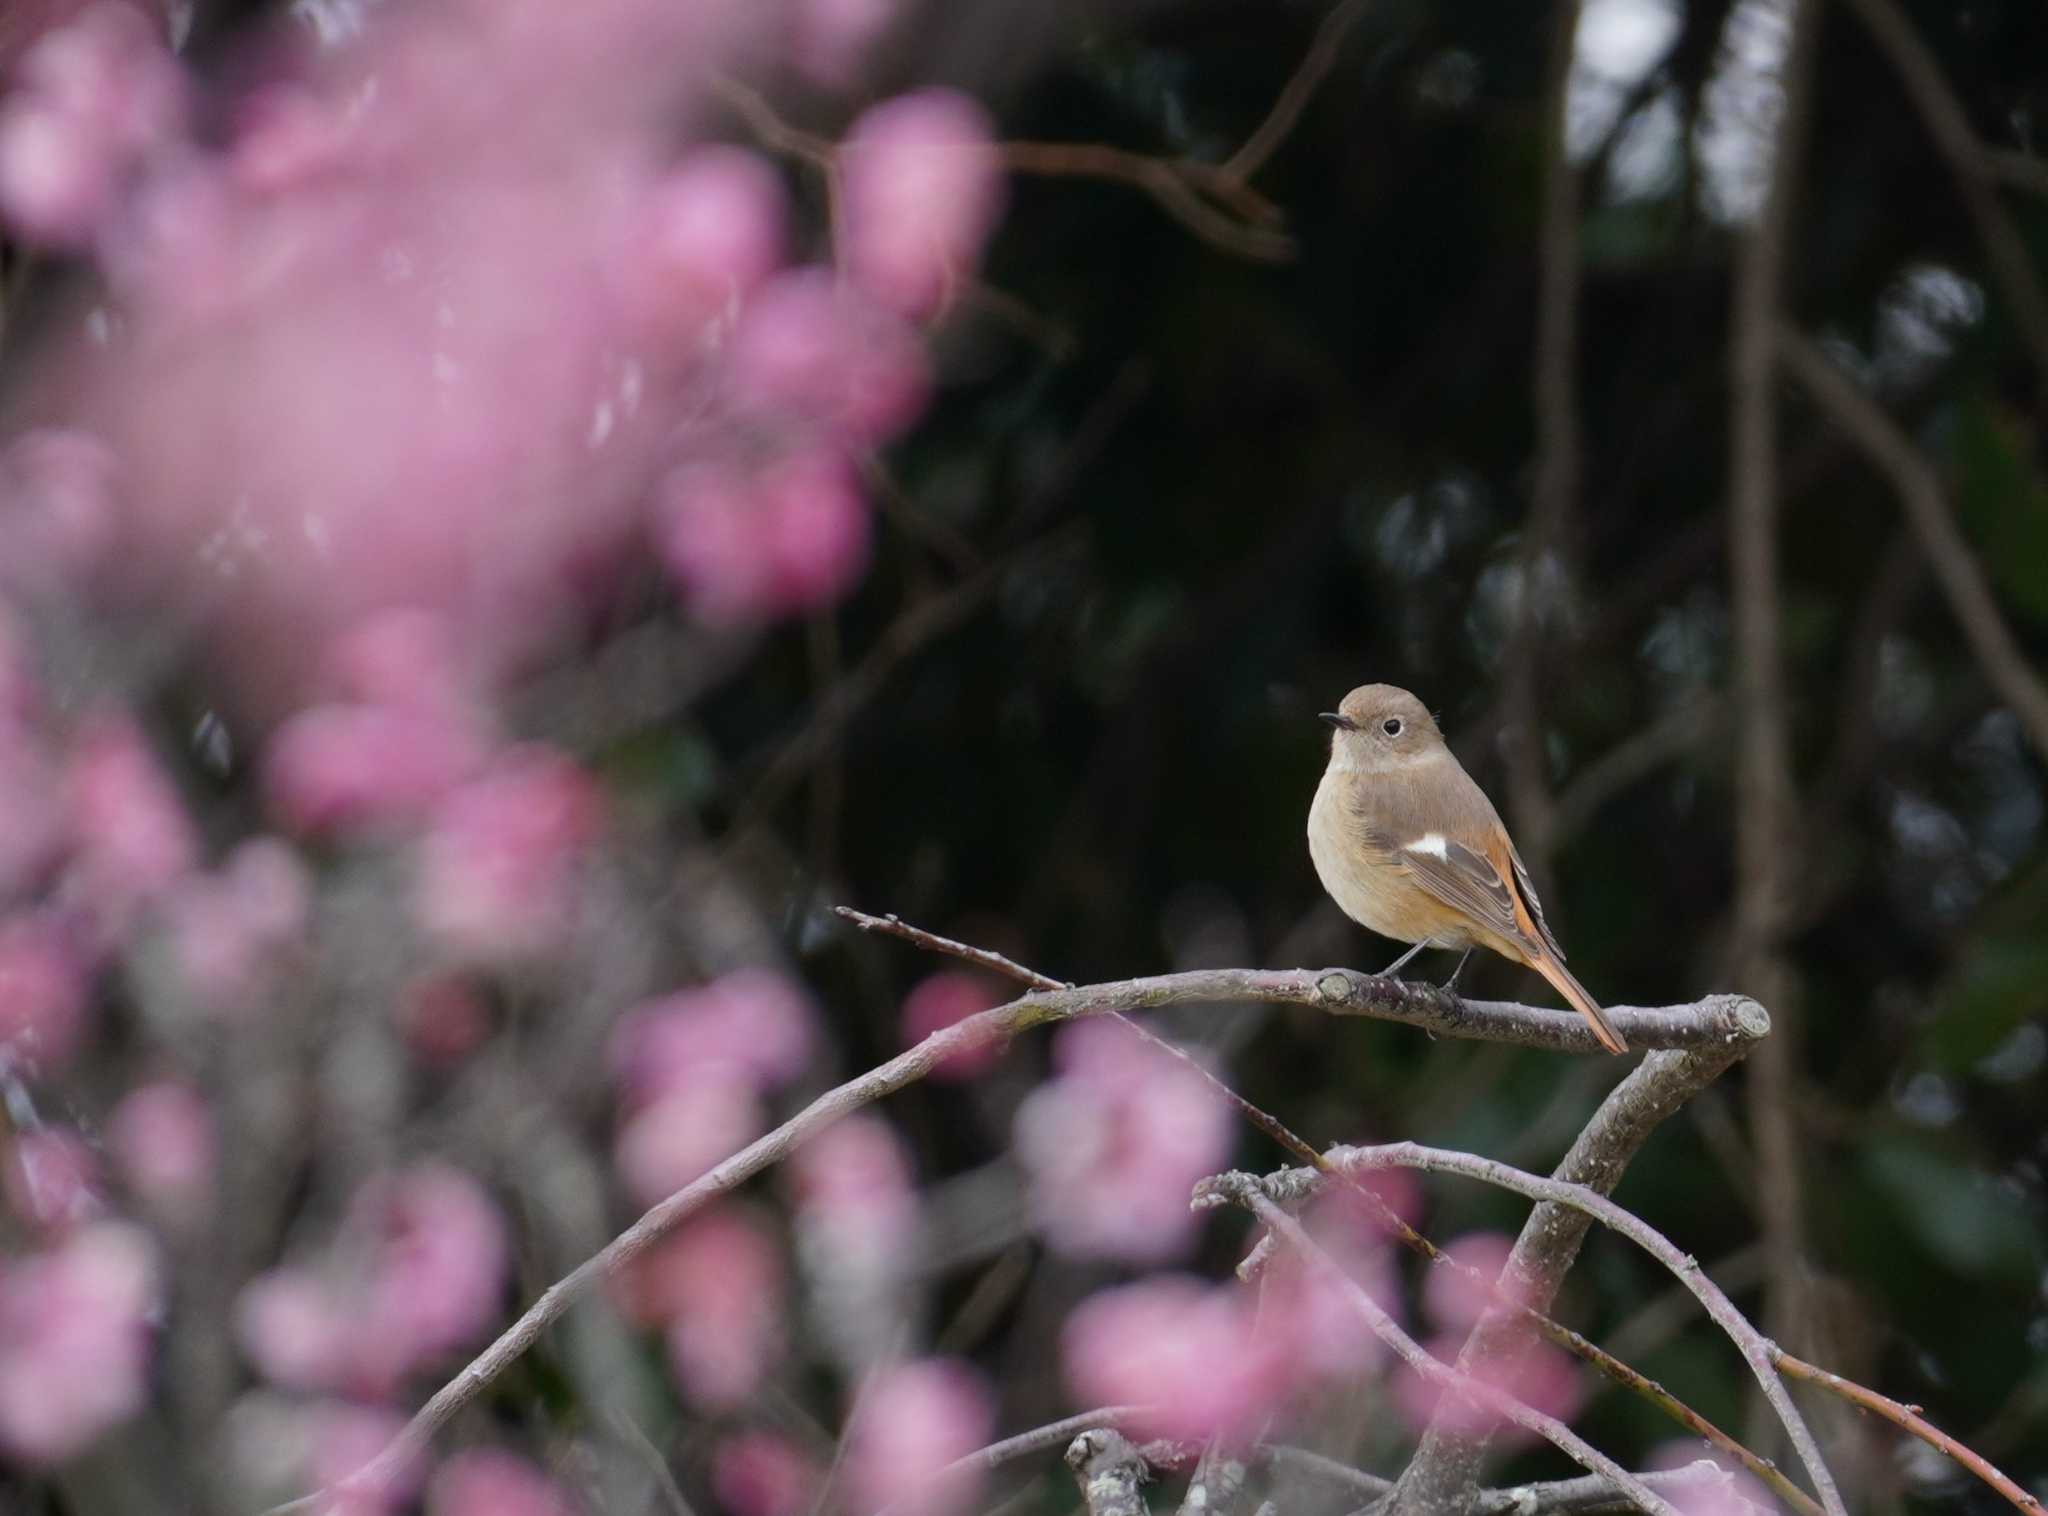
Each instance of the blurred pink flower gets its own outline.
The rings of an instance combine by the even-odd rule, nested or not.
[[[429,1516],[572,1516],[578,1506],[560,1486],[525,1458],[497,1449],[470,1449],[457,1454],[442,1465],[431,1480],[426,1501]]]
[[[419,918],[422,928],[444,951],[465,962],[488,964],[526,960],[559,944],[574,926],[578,869],[601,828],[602,800],[594,780],[569,759],[546,749],[527,746],[501,754],[484,774],[453,791],[434,811],[419,852]]]
[[[408,606],[375,611],[329,642],[320,680],[339,701],[419,712],[457,724],[479,718],[477,681],[460,660],[453,630],[444,615]]]
[[[303,85],[275,80],[236,103],[228,158],[235,186],[258,196],[278,193],[300,187],[345,165],[350,146],[351,122],[347,112],[337,108]]]
[[[695,615],[708,625],[736,625],[831,604],[852,588],[868,565],[871,516],[849,463],[835,451],[816,449],[780,459],[750,476],[723,467],[688,467],[666,481],[657,511],[656,530],[662,559]]]
[[[265,788],[271,811],[289,831],[322,835],[365,827],[419,822],[445,794],[483,765],[483,748],[473,731],[439,714],[385,704],[316,706],[288,720],[271,738],[263,759]]]
[[[913,1247],[918,1205],[908,1158],[894,1130],[881,1117],[858,1112],[832,1126],[796,1153],[789,1163],[800,1217],[808,1223],[831,1225],[842,1246],[854,1235],[868,1238],[870,1247],[892,1254]]]
[[[1473,1376],[1481,1383],[1554,1418],[1569,1421],[1583,1401],[1583,1389],[1575,1363],[1562,1350],[1541,1339],[1526,1337],[1509,1343],[1482,1363]],[[1392,1382],[1394,1403],[1411,1426],[1419,1431],[1436,1419],[1458,1436],[1495,1433],[1513,1442],[1533,1437],[1489,1409],[1437,1384],[1404,1364],[1396,1369]],[[1459,1331],[1442,1334],[1422,1345],[1442,1363],[1454,1364],[1467,1334]]]
[[[48,873],[60,856],[65,834],[57,802],[56,772],[30,734],[11,727],[0,715],[0,903],[29,894]]]
[[[147,1238],[135,1227],[107,1222],[79,1228],[52,1250],[0,1262],[0,1451],[31,1464],[65,1461],[142,1407],[146,1394],[150,1346],[148,1315],[154,1305],[154,1264]]]
[[[627,298],[653,328],[692,337],[702,325],[736,304],[783,262],[787,212],[781,180],[773,167],[755,152],[715,144],[693,150],[651,188],[643,215],[624,254],[624,281]]]
[[[87,721],[78,732],[69,761],[67,818],[72,849],[66,884],[70,897],[93,916],[101,932],[117,937],[127,931],[139,909],[160,899],[198,866],[199,837],[178,793],[133,722],[124,715],[104,713]]]
[[[1296,1375],[1305,1380],[1352,1382],[1384,1359],[1385,1348],[1357,1308],[1349,1288],[1326,1270],[1285,1251],[1271,1260],[1262,1279],[1260,1330],[1285,1345]],[[1318,1197],[1300,1217],[1308,1231],[1349,1282],[1364,1290],[1390,1316],[1399,1321],[1403,1313],[1401,1282],[1385,1230],[1376,1225],[1360,1226],[1356,1201],[1338,1189]]]
[[[855,445],[877,445],[900,435],[923,413],[930,395],[929,362],[920,338],[900,317],[840,285],[827,269],[806,268],[778,274],[763,285],[746,305],[731,345],[731,375],[736,399],[745,410],[785,416],[830,429]]]
[[[1007,997],[996,982],[983,975],[959,970],[941,970],[922,979],[906,997],[902,1011],[902,1037],[909,1046],[970,1016],[1002,1003]],[[977,1078],[1000,1061],[1004,1050],[994,1041],[945,1059],[932,1070],[932,1078],[962,1080]]]
[[[116,485],[119,461],[101,439],[81,430],[58,428],[28,431],[11,442],[0,456],[0,584],[42,595],[86,588],[114,545],[117,522]]]
[[[687,1402],[709,1413],[739,1406],[756,1392],[781,1350],[785,1284],[782,1254],[773,1236],[747,1214],[731,1207],[709,1211],[641,1261],[630,1287],[635,1314],[665,1326],[670,1362]]]
[[[387,1408],[343,1401],[327,1401],[306,1408],[311,1425],[310,1481],[316,1488],[336,1485],[365,1469],[403,1429],[404,1417]],[[382,1516],[410,1502],[424,1482],[423,1459],[415,1453],[376,1483],[361,1482],[337,1493],[322,1509],[334,1516]]]
[[[47,911],[0,920],[0,1063],[43,1070],[60,1067],[74,1055],[84,1040],[91,982],[90,968],[73,932],[62,919]]]
[[[843,89],[855,82],[874,46],[887,31],[901,8],[900,0],[795,0],[788,46],[792,63],[812,81],[826,88]]]
[[[347,1382],[357,1324],[336,1292],[322,1280],[302,1269],[282,1268],[259,1275],[243,1288],[235,1305],[234,1328],[237,1343],[247,1360],[272,1383],[291,1389],[333,1389]]]
[[[7,1148],[0,1187],[17,1218],[40,1231],[61,1231],[100,1217],[105,1211],[104,1184],[98,1159],[76,1130],[57,1126],[42,1126],[16,1134]]]
[[[1747,1470],[1733,1464],[1710,1445],[1694,1438],[1666,1442],[1652,1451],[1644,1466],[1651,1471],[1673,1471],[1710,1463],[1714,1469],[1698,1468],[1699,1479],[1676,1487],[1665,1485],[1659,1491],[1684,1516],[1750,1516],[1775,1509],[1777,1503],[1761,1481]]]
[[[765,1131],[762,1104],[754,1084],[732,1066],[717,1066],[699,1077],[671,1089],[630,1115],[617,1141],[616,1162],[628,1190],[639,1203],[647,1206],[690,1184]]]
[[[721,1441],[713,1456],[711,1482],[718,1504],[733,1516],[802,1516],[813,1509],[823,1481],[823,1470],[795,1444],[773,1433],[752,1430]]]
[[[254,1007],[271,988],[292,947],[301,939],[310,909],[313,883],[296,851],[276,839],[260,837],[239,844],[216,876],[193,876],[168,902],[166,915],[173,958],[186,991],[207,1010],[234,1012]]]
[[[647,1002],[624,1016],[612,1037],[610,1051],[613,1072],[628,1106],[637,1106],[697,1084],[702,1078],[739,1074],[745,1081],[776,1089],[791,1082],[805,1070],[815,1050],[817,1008],[801,984],[774,970],[749,965],[702,985]]]
[[[497,1319],[509,1261],[504,1226],[494,1205],[474,1180],[447,1165],[430,1162],[367,1182],[353,1199],[346,1224],[364,1261],[359,1277],[347,1281],[289,1268],[261,1276],[244,1290],[236,1309],[237,1336],[245,1354],[272,1381],[294,1388],[332,1389],[375,1398],[390,1394],[411,1373],[478,1337]]]
[[[1464,1329],[1473,1326],[1493,1303],[1495,1287],[1506,1299],[1514,1300],[1527,1294],[1501,1275],[1513,1247],[1513,1239],[1504,1233],[1484,1232],[1461,1235],[1443,1247],[1453,1264],[1436,1263],[1428,1268],[1423,1281],[1423,1303],[1432,1320],[1446,1329]],[[1452,1264],[1476,1270],[1485,1283],[1473,1279]]]
[[[191,1222],[209,1206],[218,1162],[218,1135],[212,1112],[198,1091],[184,1082],[168,1079],[137,1087],[122,1098],[109,1117],[106,1142],[126,1186],[156,1214],[180,1222]]]
[[[854,122],[844,146],[844,258],[851,276],[883,303],[912,317],[930,316],[973,274],[985,243],[1001,211],[1005,185],[1003,165],[988,115],[975,100],[956,91],[932,88],[893,98],[867,110]]]
[[[184,136],[187,107],[183,74],[167,50],[161,26],[130,5],[102,2],[82,11],[76,20],[46,33],[21,56],[11,91],[0,106],[0,215],[30,240],[72,249],[86,246],[104,225],[126,183],[145,156]]]
[[[1147,1435],[1194,1441],[1215,1437],[1230,1439],[1251,1431],[1250,1422],[1288,1392],[1293,1345],[1280,1333],[1263,1330],[1245,1293],[1183,1276],[1159,1275],[1095,1294],[1069,1315],[1062,1332],[1062,1358],[1073,1393],[1085,1404],[1128,1403],[1150,1407],[1140,1426]]]
[[[979,1488],[979,1472],[972,1470],[940,1479],[942,1469],[989,1443],[994,1419],[993,1400],[979,1376],[962,1361],[928,1358],[884,1369],[864,1387],[847,1437],[845,1476],[857,1510],[872,1511],[886,1507],[915,1516],[935,1516],[964,1508]]]
[[[1032,1092],[1017,1112],[1015,1140],[1017,1155],[1030,1176],[1033,1213],[1048,1242],[1066,1253],[1156,1263],[1176,1256],[1191,1243],[1200,1221],[1187,1205],[1192,1184],[1223,1167],[1232,1147],[1231,1113],[1199,1074],[1112,1021],[1087,1020],[1063,1027],[1053,1049],[1056,1077]]]
[[[361,1327],[391,1356],[397,1375],[432,1361],[482,1335],[499,1315],[509,1260],[505,1228],[497,1208],[475,1180],[448,1165],[429,1162],[369,1184],[359,1191],[351,1210],[351,1222],[378,1240]]]

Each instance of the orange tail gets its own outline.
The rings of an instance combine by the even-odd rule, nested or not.
[[[1627,1044],[1595,1000],[1563,965],[1547,952],[1528,961],[1587,1021],[1602,1046],[1611,1054],[1626,1054],[1629,1050]]]

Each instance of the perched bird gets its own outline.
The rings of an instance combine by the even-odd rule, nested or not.
[[[1516,849],[1494,807],[1452,754],[1431,714],[1412,693],[1378,683],[1355,689],[1321,719],[1334,727],[1330,759],[1310,809],[1307,833],[1312,860],[1326,890],[1349,917],[1377,933],[1415,945],[1384,972],[1395,973],[1426,946],[1470,949],[1479,945],[1537,971],[1585,1018],[1607,1051],[1624,1054],[1628,1046],[1597,1003],[1568,970]]]

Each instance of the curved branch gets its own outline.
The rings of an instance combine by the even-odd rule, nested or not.
[[[1579,1211],[1621,1234],[1653,1256],[1681,1282],[1736,1345],[1786,1429],[1831,1516],[1847,1516],[1839,1494],[1816,1443],[1776,1370],[1774,1348],[1700,1268],[1698,1262],[1641,1219],[1590,1187],[1532,1175],[1500,1162],[1468,1154],[1406,1142],[1376,1147],[1339,1149],[1325,1155],[1334,1166],[1348,1169],[1409,1168],[1462,1175],[1545,1202]]]

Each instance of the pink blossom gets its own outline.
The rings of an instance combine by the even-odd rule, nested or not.
[[[245,1355],[269,1378],[288,1387],[343,1390],[359,1395],[386,1396],[413,1371],[478,1338],[497,1318],[508,1265],[505,1229],[495,1206],[474,1179],[446,1165],[431,1162],[369,1181],[355,1196],[345,1224],[353,1245],[345,1253],[362,1261],[354,1278],[288,1269],[262,1276],[245,1289],[236,1309],[236,1331]]]
[[[163,45],[161,29],[126,4],[96,4],[69,24],[44,34],[21,58],[14,87],[0,112],[0,214],[30,239],[65,248],[82,248],[101,229],[128,179],[146,155],[183,135],[186,105],[182,76]]]
[[[139,909],[159,899],[197,867],[200,840],[176,790],[133,723],[123,715],[104,714],[84,724],[69,762],[67,818],[72,841],[68,886],[74,898],[94,915],[103,931],[118,935],[127,929]]]
[[[311,1431],[310,1483],[317,1487],[331,1487],[360,1475],[390,1444],[404,1428],[404,1418],[388,1408],[331,1400],[308,1408]],[[324,1507],[335,1516],[384,1516],[410,1501],[420,1489],[425,1473],[421,1456],[413,1453],[375,1482],[356,1480]]]
[[[32,430],[14,440],[0,457],[0,582],[40,593],[79,589],[87,583],[113,547],[117,521],[117,459],[101,439],[79,429]]]
[[[60,857],[65,831],[57,802],[58,786],[55,770],[30,734],[20,729],[0,709],[0,902],[29,893],[49,872]],[[5,673],[0,671],[0,685],[5,683]]]
[[[235,1306],[235,1337],[245,1357],[272,1383],[291,1389],[332,1389],[346,1383],[358,1325],[336,1292],[315,1276],[301,1269],[278,1269],[258,1276],[242,1289]]]
[[[759,154],[716,144],[692,151],[654,186],[624,258],[627,297],[652,325],[687,335],[750,292],[783,262],[787,212],[780,176]]]
[[[677,1087],[631,1115],[619,1136],[615,1160],[629,1192],[642,1204],[650,1204],[690,1184],[765,1131],[761,1101],[753,1085],[726,1068]]]
[[[611,1039],[611,1068],[628,1104],[640,1104],[694,1084],[703,1076],[729,1072],[769,1088],[785,1086],[803,1072],[815,1052],[817,1008],[801,984],[774,970],[750,965],[703,985],[645,1003],[623,1018]]]
[[[54,1249],[13,1260],[0,1260],[0,1450],[32,1464],[65,1461],[138,1410],[146,1398],[150,1340],[147,1317],[154,1303],[153,1261],[147,1239],[134,1227],[105,1221],[73,1231]]]
[[[237,187],[258,195],[275,194],[301,187],[346,165],[351,127],[347,115],[302,85],[280,81],[269,84],[237,104],[229,153],[231,173]]]
[[[1683,1516],[1753,1516],[1756,1512],[1772,1510],[1776,1502],[1760,1480],[1702,1441],[1680,1439],[1664,1443],[1652,1451],[1644,1466],[1651,1471],[1689,1470],[1698,1476],[1680,1485],[1664,1484],[1659,1491]]]
[[[447,793],[482,765],[482,748],[471,731],[438,715],[387,705],[326,705],[307,710],[285,723],[271,738],[264,757],[264,782],[271,810],[290,831],[323,834],[419,820]]]
[[[873,49],[902,9],[900,0],[795,0],[789,46],[792,63],[813,82],[826,88],[843,89],[854,83]]]
[[[218,1135],[212,1113],[199,1092],[187,1083],[168,1079],[138,1087],[123,1097],[108,1119],[108,1147],[127,1187],[159,1214],[180,1221],[192,1221],[209,1203],[218,1161]]]
[[[327,647],[321,679],[338,700],[434,715],[458,724],[476,718],[477,680],[463,665],[453,628],[445,615],[409,606],[373,611],[334,639]]]
[[[1261,1332],[1251,1304],[1243,1292],[1176,1275],[1159,1275],[1093,1295],[1069,1316],[1062,1333],[1062,1358],[1073,1393],[1084,1404],[1127,1403],[1149,1406],[1141,1426],[1147,1434],[1191,1441],[1239,1435],[1288,1388],[1289,1352],[1276,1335]]]
[[[458,1063],[481,1045],[491,1032],[491,1010],[482,992],[466,978],[457,974],[435,974],[411,981],[401,993],[396,1014],[400,1033],[413,1052],[428,1064],[446,1066]]]
[[[1033,1211],[1048,1241],[1067,1253],[1155,1263],[1175,1256],[1191,1242],[1199,1222],[1187,1205],[1192,1184],[1222,1167],[1230,1152],[1233,1130],[1229,1111],[1198,1073],[1113,1022],[1089,1020],[1067,1025],[1054,1045],[1057,1077],[1033,1091],[1018,1111],[1015,1142],[1019,1159],[1030,1174]]]
[[[1297,1377],[1340,1383],[1353,1382],[1384,1358],[1385,1348],[1357,1308],[1350,1287],[1361,1289],[1396,1321],[1403,1315],[1401,1283],[1387,1235],[1378,1225],[1360,1226],[1356,1199],[1340,1188],[1319,1196],[1301,1216],[1305,1228],[1342,1272],[1342,1279],[1287,1252],[1271,1260],[1262,1279],[1260,1330],[1285,1347]]]
[[[427,1509],[431,1516],[572,1516],[577,1507],[562,1488],[528,1460],[500,1449],[472,1449],[454,1455],[437,1471],[428,1489]]]
[[[32,1068],[50,1069],[66,1063],[82,1044],[86,1027],[91,972],[73,932],[53,913],[35,913],[0,922],[0,1063],[24,1064]]]
[[[420,925],[447,952],[464,961],[486,963],[524,960],[557,945],[573,924],[577,870],[600,829],[601,799],[593,780],[568,759],[542,748],[523,748],[504,754],[480,777],[456,789],[435,810],[419,851]]]
[[[711,1481],[718,1504],[734,1516],[802,1516],[814,1507],[824,1474],[815,1462],[790,1441],[770,1432],[745,1432],[720,1442],[713,1456]]]
[[[256,838],[238,845],[217,876],[196,876],[170,899],[166,913],[174,961],[188,993],[209,1010],[242,1011],[256,1004],[268,993],[289,952],[302,936],[310,906],[312,883],[303,863],[289,846],[272,838]]]
[[[788,456],[767,467],[759,481],[760,505],[771,525],[770,551],[777,601],[788,610],[806,610],[834,603],[851,589],[867,568],[870,544],[870,515],[849,462],[835,451],[817,449]]]
[[[685,468],[664,484],[654,526],[663,562],[698,618],[709,625],[737,625],[829,604],[844,595],[866,570],[870,541],[869,511],[846,459],[830,450],[813,450],[782,459],[751,476],[719,466]]]
[[[916,1044],[933,1034],[1003,1002],[1005,996],[987,976],[956,970],[942,970],[921,980],[905,999],[902,1011],[902,1035],[906,1044]],[[975,1048],[949,1056],[933,1069],[932,1078],[964,1080],[978,1077],[1001,1060],[1003,1049],[993,1040]]]
[[[855,121],[844,146],[844,257],[851,275],[880,301],[912,317],[926,317],[939,308],[964,279],[971,278],[985,242],[1000,213],[1004,188],[1003,167],[988,115],[973,98],[936,87],[891,99],[869,109]]]
[[[426,1163],[365,1186],[352,1205],[351,1222],[378,1241],[361,1325],[373,1344],[380,1344],[398,1375],[432,1361],[480,1336],[498,1317],[509,1262],[504,1223],[488,1195],[467,1174],[441,1163]]]
[[[700,1410],[716,1411],[741,1405],[757,1390],[781,1349],[781,1320],[785,1285],[782,1254],[774,1239],[759,1222],[734,1207],[709,1211],[638,1262],[619,1288],[633,1317],[665,1326],[671,1364],[686,1398]]]
[[[926,409],[930,388],[928,361],[919,338],[901,318],[839,286],[827,270],[808,268],[779,274],[763,285],[747,305],[733,339],[731,365],[735,398],[748,411],[786,415],[833,429],[852,443],[870,445],[885,442],[903,432]]]
[[[960,1510],[972,1499],[979,1485],[978,1473],[970,1471],[940,1479],[942,1469],[988,1443],[993,1425],[993,1402],[982,1380],[964,1362],[929,1358],[882,1370],[864,1389],[847,1441],[845,1475],[858,1510],[876,1510],[887,1507],[922,1516]]]
[[[1444,1245],[1452,1263],[1434,1263],[1424,1276],[1424,1304],[1432,1319],[1446,1329],[1471,1328],[1494,1303],[1495,1286],[1506,1300],[1516,1300],[1527,1293],[1502,1275],[1513,1247],[1513,1239],[1499,1232],[1482,1232],[1463,1235]],[[1471,1278],[1463,1269],[1475,1270],[1481,1279]]]
[[[1534,1336],[1524,1336],[1491,1354],[1472,1375],[1480,1383],[1554,1418],[1569,1421],[1583,1401],[1583,1388],[1574,1362],[1560,1349]],[[1402,1364],[1392,1380],[1395,1404],[1409,1424],[1418,1431],[1435,1420],[1460,1436],[1497,1432],[1515,1441],[1529,1436],[1489,1409]],[[1433,1338],[1423,1346],[1442,1363],[1454,1363],[1467,1335],[1460,1330]]]
[[[42,1126],[17,1134],[5,1156],[4,1174],[0,1174],[0,1187],[16,1216],[32,1227],[46,1231],[60,1231],[101,1216],[105,1209],[104,1184],[97,1157],[76,1131],[60,1126]]]
[[[799,1211],[807,1222],[830,1225],[843,1243],[855,1235],[869,1240],[869,1247],[893,1254],[909,1247],[913,1242],[918,1206],[908,1158],[894,1130],[882,1118],[859,1112],[835,1124],[797,1152],[790,1165]]]

